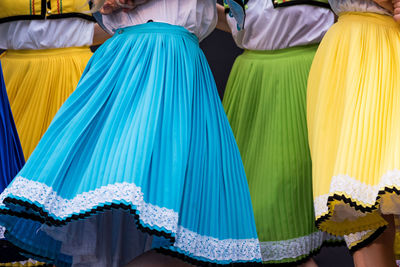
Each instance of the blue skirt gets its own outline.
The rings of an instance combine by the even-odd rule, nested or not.
[[[122,266],[151,247],[194,263],[253,265],[262,262],[247,182],[237,146],[219,98],[214,80],[205,57],[199,47],[198,38],[182,27],[161,23],[148,23],[121,29],[93,55],[75,91],[61,108],[25,166],[1,196],[3,213],[17,214],[21,219],[6,215],[0,217],[0,222],[7,225],[10,240],[39,259],[62,266],[78,263],[93,266]]]
[[[25,163],[23,154],[10,107],[3,77],[2,70],[0,64],[0,132],[1,130],[0,139],[0,192],[2,192],[8,185]],[[5,229],[4,227],[0,225],[0,262],[9,262],[13,261],[24,260],[25,258],[20,255],[18,249],[13,246],[7,241],[4,239]]]
[[[0,138],[0,193],[4,190],[22,167],[25,162],[20,143],[14,122],[8,99],[1,67],[0,64],[0,129],[1,133]]]

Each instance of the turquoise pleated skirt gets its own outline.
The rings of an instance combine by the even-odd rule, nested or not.
[[[151,247],[196,264],[247,264],[252,266],[262,261],[247,182],[237,146],[218,96],[216,86],[205,57],[199,47],[197,37],[181,27],[162,23],[148,23],[121,29],[97,50],[89,62],[75,91],[61,108],[25,166],[0,198],[4,215],[0,217],[0,222],[9,226],[8,239],[37,258],[61,266],[84,264],[91,266],[122,266]]]

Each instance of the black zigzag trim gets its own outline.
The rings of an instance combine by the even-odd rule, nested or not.
[[[147,232],[147,233],[168,239],[171,243],[175,242],[175,238],[169,233],[164,232],[153,229],[141,224],[139,218],[138,211],[130,206],[125,204],[119,203],[104,204],[100,206],[97,206],[88,211],[78,214],[72,215],[62,220],[55,219],[40,207],[31,203],[17,199],[9,197],[4,199],[4,204],[16,205],[21,207],[25,207],[26,210],[32,210],[40,215],[24,212],[15,212],[11,210],[0,210],[0,213],[5,214],[16,216],[28,219],[52,226],[61,226],[65,225],[69,222],[76,221],[88,218],[88,217],[102,213],[106,211],[119,209],[127,211],[134,217],[137,228],[143,232]]]
[[[373,234],[366,239],[354,246],[349,249],[350,253],[353,254],[358,250],[367,246],[377,239],[386,229],[388,227],[384,226],[379,228],[373,233]]]
[[[379,204],[381,197],[387,193],[393,194],[394,193],[399,196],[400,196],[400,190],[394,187],[388,188],[390,187],[385,187],[384,189],[379,191],[375,202],[376,203],[371,206],[365,206],[358,204],[357,203],[357,202],[350,198],[342,194],[343,195],[335,194],[333,195],[328,197],[328,200],[327,204],[329,209],[327,214],[326,214],[322,216],[316,220],[316,226],[319,228],[322,223],[330,219],[332,215],[332,211],[330,207],[330,203],[336,200],[338,201],[342,201],[346,204],[353,208],[357,211],[361,211],[363,213],[370,213],[378,209]]]

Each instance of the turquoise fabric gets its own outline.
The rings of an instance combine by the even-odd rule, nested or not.
[[[237,22],[237,28],[238,30],[242,30],[244,28],[245,20],[245,15],[246,17],[245,10],[246,8],[245,3],[247,3],[247,1],[243,0],[224,0],[224,2],[225,6],[229,7],[229,12],[230,16],[235,18]]]
[[[99,234],[105,231],[125,231],[118,228],[100,228],[98,220],[104,215],[112,218],[128,216],[144,232],[166,238],[170,242],[159,249],[163,252],[185,257],[190,261],[210,262],[224,264],[236,262],[253,264],[261,261],[261,257],[247,182],[237,146],[218,96],[215,83],[205,57],[199,47],[197,37],[181,27],[162,23],[148,23],[118,30],[114,36],[98,49],[91,59],[75,91],[60,109],[38,146],[14,181],[0,197],[3,201],[3,210],[17,212],[32,219],[19,219],[30,231],[10,231],[13,240],[29,252],[54,263],[60,259],[67,265],[73,255],[66,255],[56,246],[69,246],[66,236],[75,234],[92,222]],[[41,242],[36,242],[30,232],[34,229],[48,233],[41,237]],[[10,216],[1,216],[0,221],[12,227],[17,222]],[[65,227],[45,229],[43,222],[51,226],[66,225]],[[46,243],[56,242],[51,248]],[[116,213],[102,214],[108,210]],[[75,241],[81,240],[78,234]],[[33,221],[44,220],[39,223]]]

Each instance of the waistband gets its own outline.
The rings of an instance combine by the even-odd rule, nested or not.
[[[199,40],[195,34],[191,33],[185,28],[181,26],[168,24],[169,23],[155,22],[150,22],[142,24],[127,27],[116,30],[114,37],[122,36],[126,35],[135,34],[158,33],[169,35],[179,35],[186,38],[190,39],[198,44]]]
[[[17,50],[8,50],[1,54],[0,57],[7,55],[7,57],[43,57],[56,56],[71,55],[90,52],[91,54],[91,51],[89,47],[70,47],[66,48],[59,48],[47,49]]]
[[[315,44],[312,44],[308,45],[291,47],[282,49],[274,50],[245,50],[243,54],[240,56],[243,56],[247,58],[258,59],[264,59],[265,57],[272,58],[287,57],[291,56],[302,55],[305,53],[315,53],[319,45],[319,43]]]
[[[340,16],[339,17],[338,22],[350,22],[368,23],[372,23],[382,25],[389,27],[395,27],[400,29],[400,25],[394,21],[393,17],[392,16],[375,13],[367,12],[343,12],[338,15]]]

